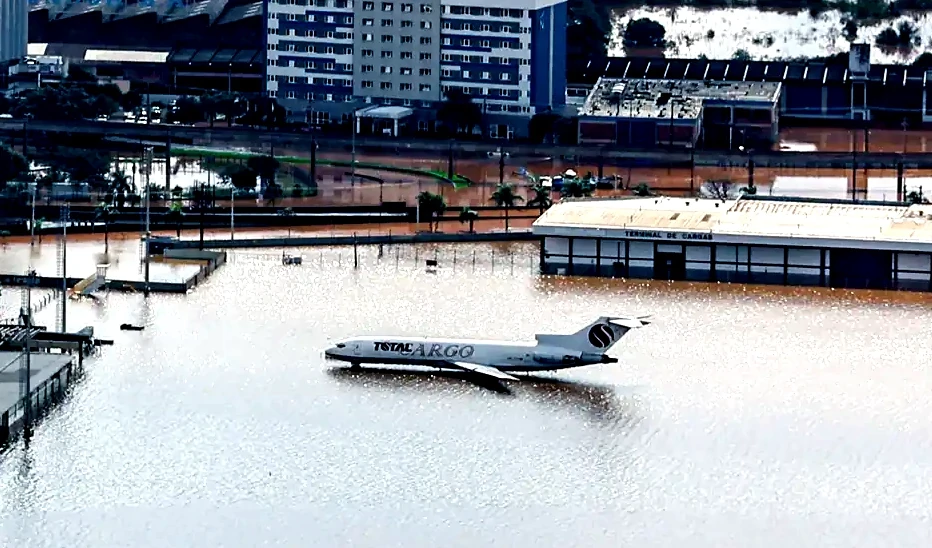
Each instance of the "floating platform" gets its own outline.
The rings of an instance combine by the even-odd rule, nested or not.
[[[33,419],[41,415],[53,402],[58,401],[75,378],[79,369],[77,356],[69,354],[39,353],[32,353],[30,357],[30,385],[31,393],[29,398],[23,398],[20,392],[23,353],[11,351],[0,351],[0,414],[0,444],[5,443],[22,429],[24,420],[27,400],[32,407],[32,415]]]
[[[533,224],[533,232],[542,239],[540,261],[542,273],[648,279],[814,286],[856,289],[882,289],[932,291],[932,205],[926,204],[784,198],[760,196],[745,196],[732,200],[655,197],[627,199],[599,199],[565,200],[553,206]]]

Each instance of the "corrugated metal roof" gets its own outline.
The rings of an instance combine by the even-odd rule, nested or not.
[[[85,54],[84,61],[125,63],[128,62],[151,63],[164,63],[166,62],[170,52],[166,51],[138,51],[116,50],[88,49]]]
[[[557,203],[534,223],[534,227],[547,227],[710,232],[720,234],[756,236],[909,241],[932,243],[932,204],[910,206],[807,201],[748,199],[726,201],[707,199],[651,198],[570,200]]]

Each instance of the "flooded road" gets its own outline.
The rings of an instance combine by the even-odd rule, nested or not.
[[[87,364],[87,375],[66,402],[41,423],[29,448],[17,443],[0,457],[0,544],[50,547],[175,546],[669,546],[720,547],[737,538],[759,546],[928,546],[932,540],[932,456],[930,340],[922,331],[932,319],[927,295],[657,283],[541,277],[532,272],[538,253],[533,245],[482,246],[449,247],[419,247],[419,255],[438,257],[440,271],[428,274],[412,248],[360,248],[360,269],[351,269],[351,249],[305,250],[321,257],[300,267],[281,267],[276,251],[233,260],[186,297],[110,293],[98,303],[79,301],[69,308],[69,326],[91,325],[116,343]],[[512,394],[493,393],[453,375],[399,374],[378,369],[354,373],[321,360],[321,349],[336,339],[364,333],[528,339],[541,332],[569,332],[604,314],[654,314],[655,324],[630,334],[610,352],[621,361],[511,382]],[[147,325],[143,332],[118,331],[124,322]],[[16,303],[17,291],[4,290],[3,302]]]

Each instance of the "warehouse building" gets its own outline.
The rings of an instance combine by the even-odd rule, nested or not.
[[[605,144],[639,147],[666,146],[670,147],[705,148],[769,147],[778,137],[778,108],[781,86],[779,82],[741,82],[666,80],[637,80],[601,78],[590,93],[579,113],[579,143],[584,144]]]
[[[912,128],[924,122],[932,122],[932,70],[922,65],[875,64],[870,61],[870,45],[854,43],[847,55],[840,55],[827,60],[773,61],[630,57],[611,57],[604,65],[590,66],[585,80],[574,84],[590,87],[600,78],[625,80],[631,82],[650,80],[675,80],[687,82],[763,82],[781,85],[778,109],[781,119],[802,121],[833,120],[868,120],[898,128],[905,117]]]
[[[651,279],[820,286],[824,287],[932,291],[932,204],[911,205],[883,203],[745,196],[731,201],[678,198],[595,199],[564,201],[556,204],[534,223],[533,232],[541,237],[541,269],[543,273]]]
[[[26,0],[0,0],[0,79],[6,74],[6,70],[12,62],[18,61],[25,56],[28,39],[28,9]]]

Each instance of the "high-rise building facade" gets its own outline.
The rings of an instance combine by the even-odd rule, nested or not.
[[[504,7],[490,0],[269,0],[266,5],[267,35],[266,90],[291,112],[307,111],[318,120],[349,116],[363,105],[387,105],[434,109],[451,88],[460,88],[482,107],[491,136],[508,137],[525,131],[528,118],[543,108],[561,109],[565,102],[566,36],[567,13],[565,1],[543,0],[515,0]]]
[[[28,0],[0,0],[0,65],[5,74],[6,67],[11,61],[20,60],[26,55],[28,38]]]

